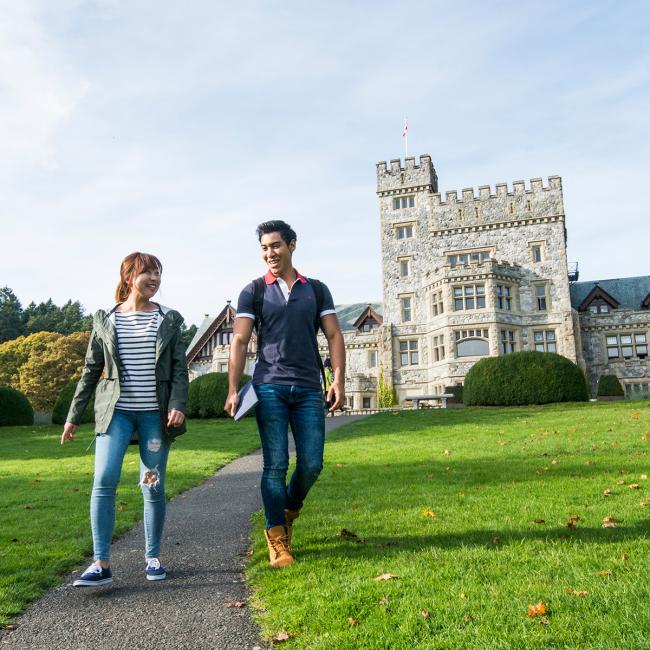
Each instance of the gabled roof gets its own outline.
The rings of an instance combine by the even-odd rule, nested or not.
[[[225,321],[229,322],[234,321],[236,313],[235,309],[231,305],[229,301],[227,304],[216,317],[207,316],[201,324],[196,334],[187,349],[186,356],[188,363],[194,359],[216,331],[218,330]]]
[[[595,281],[576,282],[570,285],[571,306],[578,310],[595,287],[599,287],[618,303],[621,309],[641,310],[643,302],[650,292],[650,276],[639,276],[635,277],[611,279]]]
[[[370,303],[365,310],[361,313],[353,325],[354,328],[360,328],[366,320],[371,319],[379,324],[383,324],[383,316],[373,309]]]
[[[617,309],[621,306],[619,302],[598,284],[596,284],[579,306],[577,310],[581,311],[588,310],[591,303],[597,300],[601,300],[608,304],[613,309]]]
[[[350,331],[356,329],[356,323],[360,316],[370,308],[379,316],[383,319],[383,303],[370,303],[365,302],[340,305],[335,305],[340,326],[342,331]]]

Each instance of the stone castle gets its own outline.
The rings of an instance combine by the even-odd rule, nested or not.
[[[348,406],[353,409],[376,409],[379,376],[394,389],[400,404],[420,395],[441,394],[451,386],[461,385],[468,370],[479,358],[527,350],[554,351],[581,365],[594,389],[601,374],[617,374],[630,397],[650,392],[650,364],[646,355],[650,333],[650,276],[593,282],[578,282],[577,266],[569,269],[566,253],[566,229],[561,177],[514,182],[511,189],[505,184],[466,189],[439,194],[437,175],[429,155],[421,155],[417,165],[414,157],[377,163],[377,193],[379,200],[383,302],[336,306],[346,345],[347,362],[346,387]],[[226,369],[235,312],[229,302],[217,317],[206,316],[187,352],[192,376]],[[255,344],[253,340],[249,349],[249,365],[255,361]],[[322,334],[320,340],[323,357],[328,351]]]

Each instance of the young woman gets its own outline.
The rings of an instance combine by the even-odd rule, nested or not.
[[[154,255],[137,252],[129,255],[122,262],[116,296],[117,305],[109,312],[99,310],[95,315],[84,366],[64,427],[61,443],[74,440],[77,425],[94,389],[96,444],[94,480],[90,508],[94,553],[94,561],[73,586],[97,586],[113,582],[109,559],[115,516],[115,496],[124,457],[129,443],[139,444],[141,462],[140,485],[144,500],[146,579],[164,580],[166,572],[159,559],[166,505],[164,484],[169,448],[175,437],[185,432],[184,413],[188,390],[188,373],[181,333],[182,318],[179,313],[151,301],[160,286],[162,266]]]

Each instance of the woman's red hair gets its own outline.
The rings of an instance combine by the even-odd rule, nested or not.
[[[120,281],[117,287],[115,297],[117,302],[124,302],[128,297],[130,293],[132,280],[140,274],[150,270],[157,270],[162,273],[162,266],[159,260],[156,256],[150,254],[138,252],[134,252],[126,256],[122,262],[120,268]]]

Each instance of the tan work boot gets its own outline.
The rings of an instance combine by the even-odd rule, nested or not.
[[[294,561],[290,551],[287,527],[280,525],[265,530],[265,534],[269,551],[270,561],[271,566],[275,568],[281,568],[291,565]]]
[[[293,521],[299,517],[300,511],[286,509],[284,510],[285,516],[289,549],[291,550],[292,535]]]

